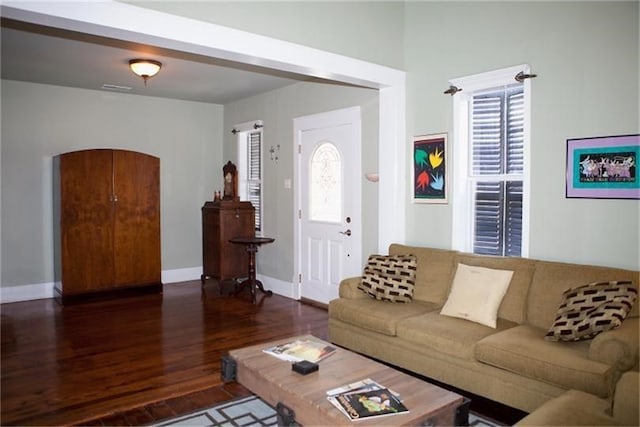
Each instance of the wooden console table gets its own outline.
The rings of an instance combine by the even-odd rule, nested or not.
[[[249,256],[248,265],[248,278],[240,283],[238,288],[236,294],[240,293],[247,286],[249,286],[251,294],[252,302],[256,303],[256,288],[268,296],[273,295],[271,290],[266,291],[260,281],[256,279],[256,270],[255,255],[258,251],[259,246],[271,243],[275,241],[275,238],[263,237],[238,237],[230,239],[230,242],[235,244],[244,245]]]

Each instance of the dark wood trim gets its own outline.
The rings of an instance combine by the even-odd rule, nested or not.
[[[163,283],[154,283],[156,284],[139,285],[123,288],[89,292],[80,294],[64,294],[56,287],[54,291],[54,297],[55,301],[62,305],[69,305],[92,302],[102,301],[111,299],[144,295],[155,293],[162,293],[163,289]]]

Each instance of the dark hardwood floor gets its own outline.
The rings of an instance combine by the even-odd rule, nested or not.
[[[1,305],[2,333],[1,362],[1,425],[140,425],[248,394],[247,390],[235,383],[223,384],[220,375],[220,359],[228,350],[295,335],[308,333],[327,339],[327,310],[276,295],[263,299],[261,304],[253,305],[243,296],[220,296],[217,284],[211,280],[203,287],[197,281],[166,285],[163,294],[144,295],[61,307],[53,300],[40,300]]]
[[[327,340],[327,309],[276,295],[263,299],[256,306],[249,302],[249,295],[221,296],[216,281],[209,281],[203,288],[199,281],[165,285],[163,294],[152,294],[61,306],[53,300],[39,300],[1,305],[1,400],[0,425],[83,425],[130,426],[143,425],[250,394],[248,390],[236,383],[222,383],[220,371],[220,358],[231,349],[307,333]],[[466,395],[472,399],[471,409],[505,425],[512,425],[523,413],[476,396]]]

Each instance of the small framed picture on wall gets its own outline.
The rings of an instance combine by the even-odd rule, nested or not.
[[[640,135],[628,135],[567,139],[566,198],[573,198],[640,199],[640,181],[638,175],[637,164],[640,159]]]
[[[412,148],[413,158],[412,191],[414,203],[447,203],[447,187],[448,183],[447,174],[447,133],[440,133],[413,137],[413,144]]]

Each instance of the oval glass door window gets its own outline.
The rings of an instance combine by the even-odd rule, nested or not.
[[[340,223],[342,218],[341,211],[342,190],[343,184],[342,179],[341,158],[340,153],[334,144],[328,142],[324,142],[317,147],[310,159],[309,201],[310,205],[310,220],[315,221],[319,221]]]

